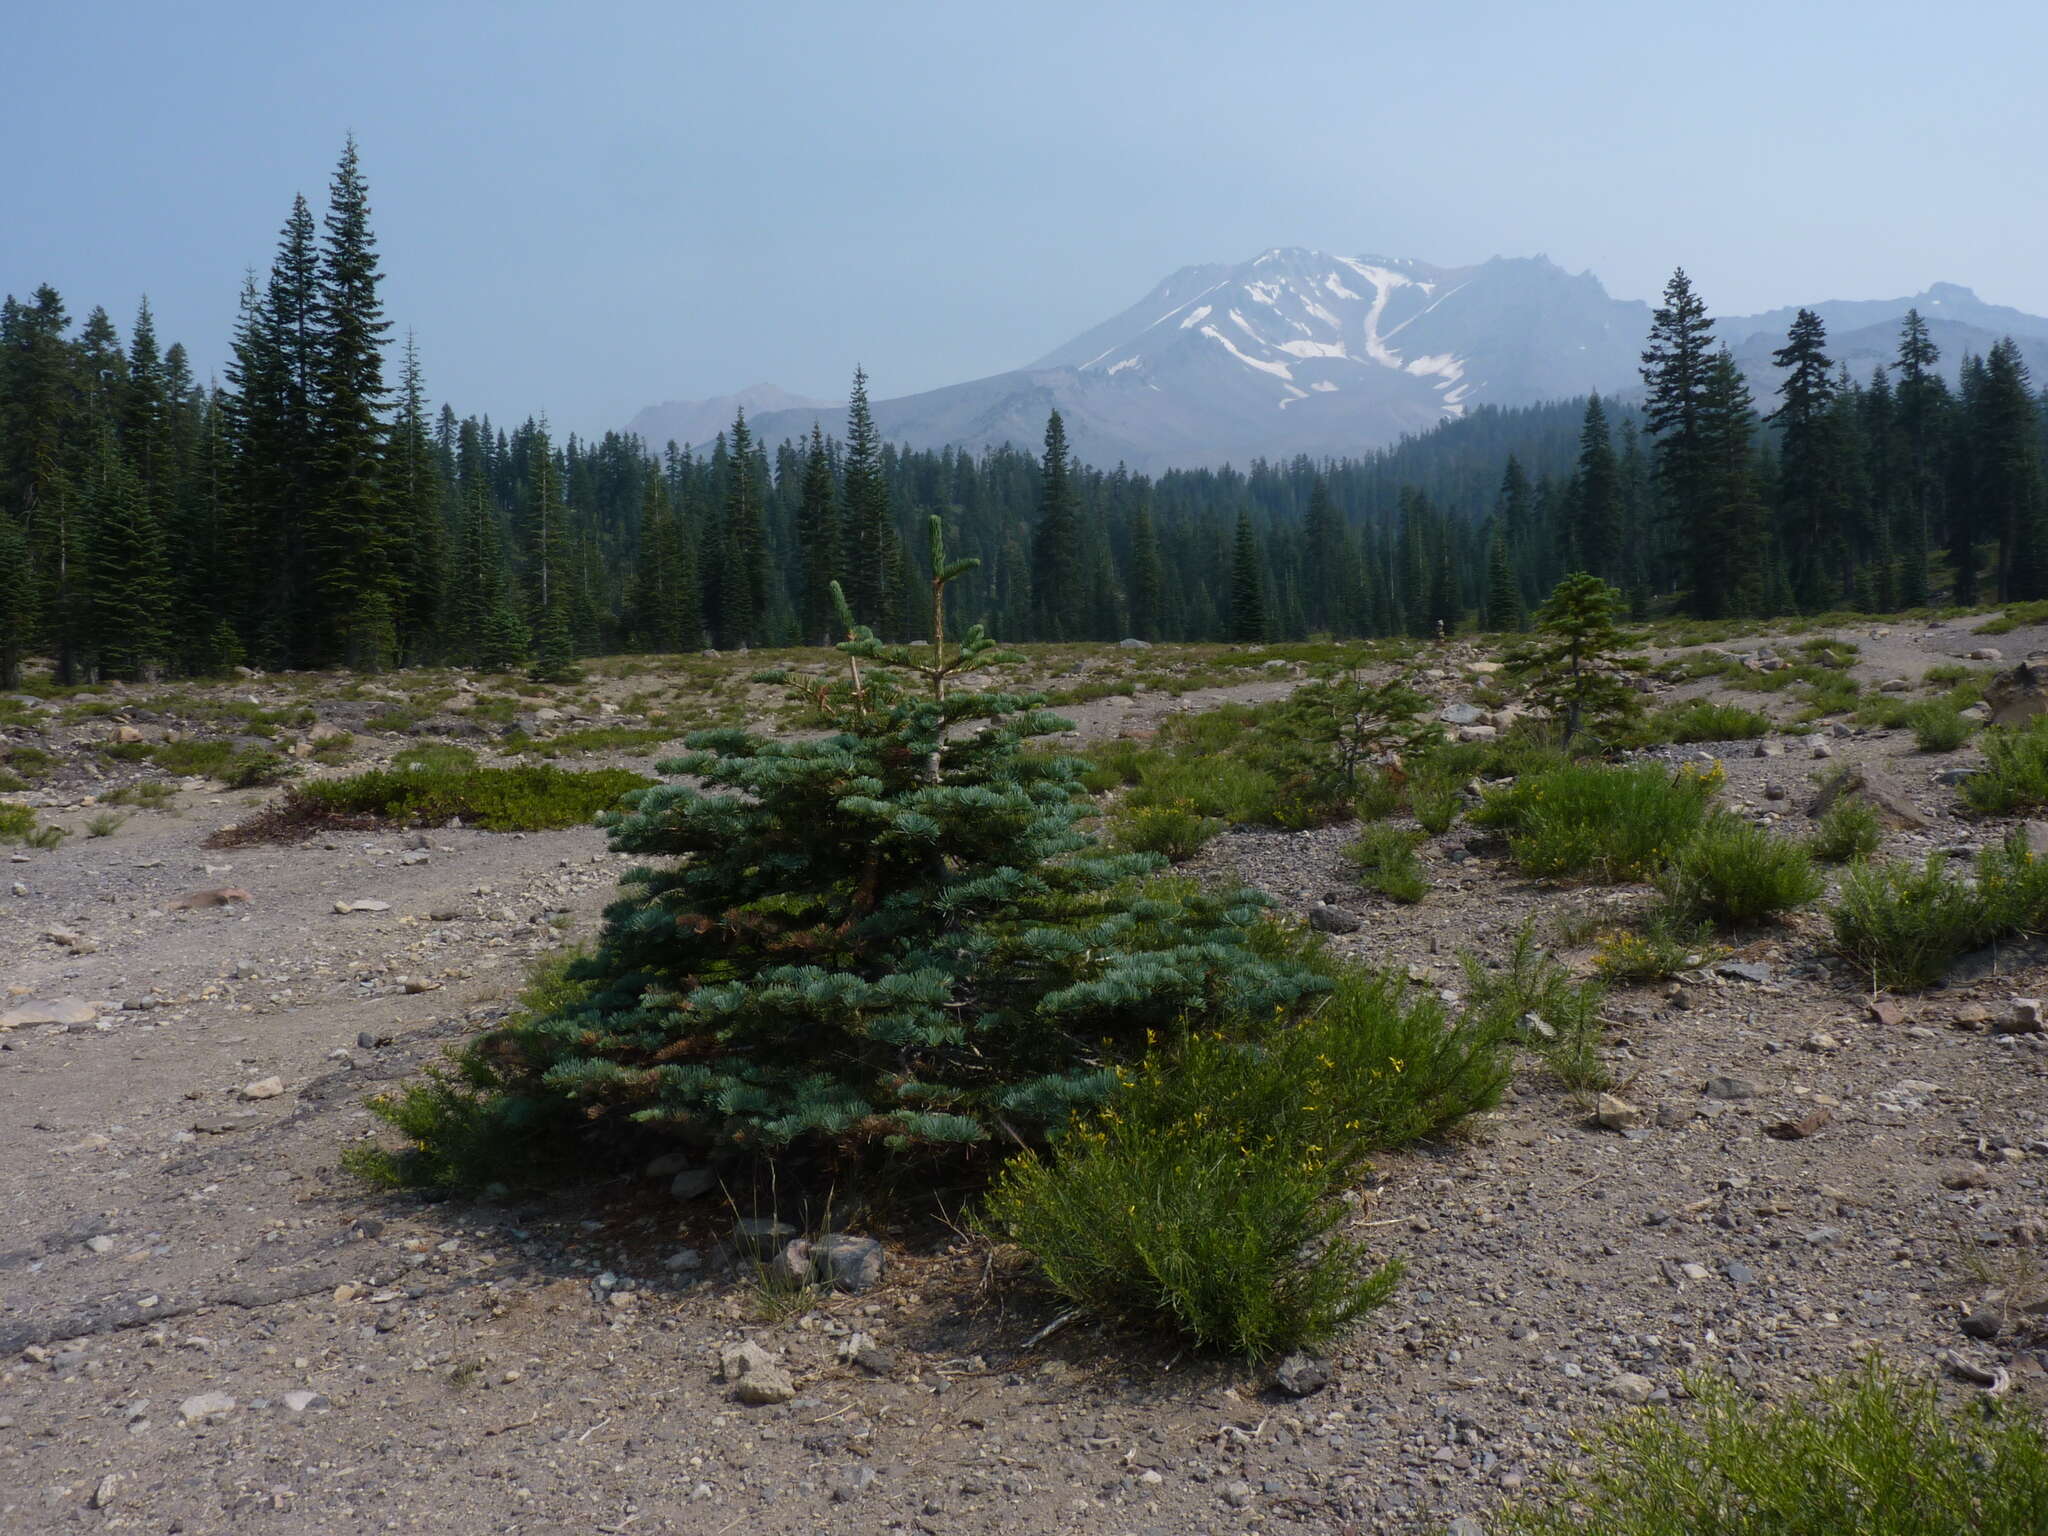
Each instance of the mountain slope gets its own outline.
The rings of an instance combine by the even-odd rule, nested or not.
[[[1146,470],[1292,457],[1355,454],[1457,417],[1479,402],[1513,406],[1600,392],[1629,394],[1641,388],[1637,365],[1652,313],[1645,302],[1612,298],[1592,274],[1569,274],[1545,258],[1495,258],[1471,267],[1444,268],[1413,260],[1274,247],[1248,262],[1183,267],[1129,308],[1020,369],[874,405],[883,436],[919,447],[1037,445],[1049,410],[1061,410],[1073,449],[1088,462]],[[2048,320],[1983,302],[1967,289],[1939,283],[1920,295],[1895,300],[1827,302],[1814,306],[1831,328],[1834,353],[1862,377],[1894,350],[1898,320],[1914,305],[1927,315],[1951,376],[1962,351],[1983,352],[2000,334],[2016,334],[2038,369],[2048,364]],[[1717,321],[1762,396],[1776,386],[1768,355],[1781,344],[1793,310]],[[843,408],[807,402],[777,410],[763,400],[754,424],[770,442],[806,433],[814,419],[837,428]]]

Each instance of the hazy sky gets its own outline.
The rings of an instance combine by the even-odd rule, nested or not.
[[[146,289],[165,339],[184,339],[202,373],[218,368],[244,267],[267,265],[294,191],[320,202],[345,133],[358,135],[396,325],[416,329],[433,396],[507,420],[545,410],[560,428],[601,431],[650,401],[723,393],[760,379],[835,399],[859,359],[884,397],[1015,367],[1134,301],[1171,269],[1290,243],[1455,263],[1538,252],[1645,299],[1683,262],[1717,314],[1831,297],[1892,297],[1946,278],[1995,301],[2048,313],[2048,7],[2035,0],[1776,0],[1772,3],[1555,0],[1041,3],[583,0],[580,4],[21,2],[4,9],[5,87],[0,89],[0,291],[55,283],[78,317],[100,302],[125,326]]]

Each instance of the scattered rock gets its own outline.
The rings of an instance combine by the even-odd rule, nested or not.
[[[1616,1131],[1628,1130],[1640,1125],[1643,1118],[1643,1110],[1614,1094],[1602,1093],[1596,1103],[1594,1121],[1601,1128]]]
[[[1869,805],[1886,825],[1896,830],[1925,830],[1930,824],[1897,786],[1873,768],[1858,765],[1849,767],[1831,776],[1806,805],[1808,814],[1817,820],[1844,795],[1854,795]]]
[[[1817,1106],[1806,1115],[1796,1118],[1788,1118],[1773,1122],[1765,1127],[1765,1134],[1778,1140],[1803,1140],[1815,1135],[1832,1120],[1832,1112],[1827,1106]]]
[[[1152,648],[1151,643],[1139,638],[1131,637],[1119,641],[1119,648],[1125,650],[1144,650]]]
[[[324,1409],[330,1406],[329,1401],[324,1395],[314,1391],[301,1389],[285,1392],[282,1398],[283,1406],[292,1414],[300,1414],[318,1409]]]
[[[1609,1379],[1604,1388],[1607,1395],[1614,1397],[1627,1404],[1639,1406],[1648,1402],[1656,1390],[1655,1383],[1649,1378],[1636,1373],[1622,1372]]]
[[[1759,1091],[1756,1083],[1750,1079],[1726,1075],[1717,1075],[1706,1082],[1703,1091],[1707,1097],[1722,1100],[1741,1100],[1755,1097]]]
[[[1306,1397],[1329,1385],[1332,1379],[1330,1368],[1324,1360],[1308,1354],[1297,1352],[1286,1357],[1275,1370],[1275,1382],[1281,1390],[1295,1397]]]
[[[2039,1034],[2043,1032],[2042,1004],[2040,998],[2016,998],[2012,1000],[2008,1014],[1994,1022],[1994,1032],[2001,1034]]]
[[[1943,1188],[1958,1191],[1990,1188],[1993,1182],[1990,1172],[1983,1165],[1972,1162],[1950,1165],[1941,1172],[1939,1182]]]
[[[675,1174],[670,1186],[670,1194],[681,1201],[698,1198],[717,1187],[718,1180],[714,1172],[707,1168],[684,1168]]]
[[[865,1292],[879,1282],[884,1270],[885,1258],[883,1245],[873,1238],[844,1234],[826,1234],[811,1246],[811,1260],[816,1278],[840,1290],[855,1293]]]
[[[1960,1331],[1970,1338],[1987,1341],[1996,1339],[2002,1330],[2002,1318],[1996,1308],[1980,1306],[1963,1317],[1959,1324]]]
[[[1894,1000],[1886,998],[1872,1000],[1868,1009],[1871,1018],[1879,1024],[1889,1028],[1895,1028],[1904,1024],[1907,1017],[1903,1008]]]
[[[337,914],[370,913],[382,912],[390,910],[390,903],[379,899],[337,900],[334,904],[334,910]]]
[[[252,901],[252,896],[247,890],[237,887],[222,887],[188,892],[173,899],[165,905],[168,911],[196,910]]]
[[[864,1331],[857,1331],[841,1341],[838,1354],[842,1362],[856,1365],[873,1375],[884,1376],[892,1372],[895,1365],[895,1352],[880,1344]]]
[[[89,1501],[90,1507],[96,1510],[102,1510],[110,1507],[117,1500],[121,1479],[120,1474],[109,1473],[99,1480]]]
[[[263,1100],[281,1096],[285,1091],[285,1085],[280,1077],[272,1076],[249,1083],[241,1091],[241,1097],[246,1100]]]
[[[0,1014],[0,1031],[39,1025],[69,1025],[90,1023],[98,1017],[97,1005],[75,998],[59,998],[50,1000],[25,1002]]]
[[[111,1251],[115,1245],[114,1239],[110,1236],[102,1234],[86,1239],[84,1246],[91,1252],[98,1255],[103,1255]]]
[[[733,1384],[733,1396],[741,1402],[756,1405],[778,1404],[792,1400],[796,1394],[794,1382],[780,1364],[757,1344],[750,1340],[720,1352],[720,1378]]]
[[[1967,1383],[2001,1392],[2011,1379],[2004,1370],[1958,1351],[1943,1351],[1939,1358],[1944,1367],[1956,1378]]]
[[[1355,933],[1364,925],[1359,916],[1342,908],[1319,902],[1309,913],[1309,926],[1319,932],[1341,935]]]
[[[178,1410],[182,1421],[189,1425],[221,1418],[234,1411],[238,1406],[236,1398],[218,1391],[199,1394],[183,1399]]]

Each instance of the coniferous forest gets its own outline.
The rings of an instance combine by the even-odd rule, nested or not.
[[[1681,270],[1670,280],[1644,346],[1641,397],[1476,410],[1425,434],[1359,456],[1141,475],[1075,461],[1054,413],[1041,451],[910,451],[881,441],[856,372],[848,415],[799,441],[759,442],[741,417],[707,452],[620,435],[556,440],[543,418],[508,425],[432,403],[418,347],[385,319],[368,187],[351,142],[333,172],[324,211],[294,200],[266,274],[247,278],[221,378],[199,381],[182,343],[162,344],[145,299],[124,331],[97,306],[80,319],[49,285],[0,309],[0,685],[16,682],[25,657],[49,656],[61,681],[284,668],[450,663],[559,672],[581,654],[820,642],[833,631],[831,581],[883,637],[910,633],[929,574],[918,530],[937,512],[980,567],[960,582],[952,614],[1018,640],[1229,640],[1515,628],[1566,571],[1586,570],[1622,588],[1636,611],[1735,617],[2048,597],[2044,406],[2012,342],[1960,360],[1954,387],[1919,315],[1906,316],[1893,363],[1860,380],[1830,362],[1822,321],[1802,310],[1774,358],[1776,386],[1764,397],[1712,337],[1708,308]]]

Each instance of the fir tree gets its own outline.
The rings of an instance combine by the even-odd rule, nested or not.
[[[1715,537],[1696,539],[1694,553],[1695,611],[1706,617],[1761,614],[1774,606],[1766,601],[1772,565],[1764,507],[1758,493],[1753,452],[1755,421],[1751,392],[1729,350],[1723,346],[1711,361],[1699,418],[1705,468],[1704,503]]]
[[[859,627],[844,642],[851,678],[826,697],[838,730],[822,739],[770,741],[733,729],[702,733],[668,770],[691,778],[644,792],[612,826],[613,847],[642,861],[608,911],[596,954],[572,968],[577,995],[553,1014],[512,1024],[471,1053],[471,1077],[487,1086],[474,1124],[529,1138],[546,1128],[619,1137],[651,1130],[704,1150],[963,1157],[999,1143],[1041,1143],[1112,1086],[1111,1065],[1148,1050],[1148,1033],[1188,1027],[1224,1008],[1283,1015],[1322,986],[1291,963],[1257,958],[1248,942],[1257,904],[1243,893],[1142,887],[1155,858],[1102,853],[1077,826],[1076,761],[1027,755],[1024,741],[1065,726],[1026,697],[945,689],[944,677],[1001,660],[977,627],[948,655],[937,620],[928,651],[884,648]],[[933,597],[962,572],[937,552]]]
[[[315,523],[309,538],[323,628],[322,648],[352,665],[376,668],[394,659],[396,612],[383,461],[388,437],[381,343],[390,323],[383,319],[374,236],[370,230],[367,192],[352,136],[346,144],[332,182],[317,284],[314,396]]]
[[[717,625],[720,645],[736,647],[759,643],[766,606],[766,553],[761,514],[761,502],[755,474],[753,437],[740,409],[733,424],[722,520],[720,603]]]
[[[19,688],[21,680],[21,664],[33,647],[36,615],[35,593],[28,539],[18,522],[5,510],[0,510],[0,689]]]
[[[443,514],[445,488],[427,422],[423,382],[415,342],[409,331],[405,347],[385,498],[391,514],[387,536],[397,556],[395,587],[401,595],[400,611],[405,654],[415,661],[440,655],[449,576],[449,548]]]
[[[2044,538],[2039,416],[2028,370],[2012,337],[1995,342],[1986,357],[1982,379],[1967,426],[1970,437],[1968,458],[1978,467],[1974,502],[1983,525],[1996,539],[1999,601],[2048,597],[2048,538]]]
[[[1262,564],[1248,512],[1239,511],[1232,555],[1230,582],[1229,637],[1234,643],[1253,644],[1265,641],[1267,624]]]
[[[1799,309],[1788,332],[1786,345],[1773,353],[1773,364],[1787,372],[1779,388],[1780,405],[1764,419],[1779,427],[1779,499],[1782,542],[1790,558],[1792,588],[1800,606],[1812,611],[1826,606],[1835,595],[1828,577],[1847,563],[1839,491],[1842,471],[1834,406],[1835,387],[1823,323],[1810,309]]]
[[[887,545],[892,526],[889,489],[882,471],[880,438],[870,411],[865,371],[857,367],[849,404],[848,431],[843,473],[845,518],[843,569],[846,575],[845,592],[855,614],[866,624],[882,622],[886,600]]]
[[[1905,535],[1902,541],[1901,597],[1915,607],[1928,600],[1927,563],[1940,513],[1938,446],[1946,425],[1948,391],[1940,374],[1935,371],[1940,355],[1918,310],[1910,308],[1902,324],[1897,359],[1896,420],[1905,451]],[[1975,601],[1976,574],[1973,548],[1957,568],[1956,602],[1967,603]]]
[[[1135,514],[1132,533],[1131,602],[1132,631],[1135,638],[1151,641],[1161,639],[1163,632],[1162,621],[1165,584],[1160,546],[1148,505],[1141,504]]]
[[[1668,509],[1678,525],[1694,610],[1706,616],[1718,615],[1726,601],[1723,542],[1727,532],[1716,524],[1717,483],[1722,474],[1708,440],[1708,391],[1713,370],[1712,323],[1682,267],[1665,286],[1663,303],[1656,311],[1640,369],[1647,391],[1644,416],[1655,438],[1654,471]]]
[[[1626,651],[1640,638],[1623,630],[1619,622],[1625,610],[1624,594],[1591,574],[1578,571],[1563,579],[1535,615],[1536,637],[1508,655],[1508,674],[1525,685],[1530,702],[1561,725],[1562,744],[1568,749],[1578,733],[1589,725],[1603,731],[1637,713],[1639,697],[1625,675],[1641,663]]]
[[[1585,569],[1609,581],[1620,579],[1624,569],[1623,530],[1620,478],[1607,417],[1598,393],[1589,396],[1581,432],[1577,471],[1574,481],[1574,542],[1577,558]]]
[[[102,674],[131,680],[151,677],[167,655],[170,584],[161,530],[139,479],[109,432],[104,431],[91,489],[90,535],[86,545],[91,635]]]
[[[1488,629],[1499,632],[1520,631],[1525,622],[1518,582],[1513,569],[1509,545],[1505,532],[1497,527],[1489,543],[1487,600],[1485,624]]]
[[[1045,639],[1081,639],[1084,628],[1085,596],[1081,563],[1080,503],[1072,481],[1064,423],[1057,409],[1051,412],[1045,429],[1037,520],[1033,536],[1032,592],[1037,630]]]
[[[818,643],[830,635],[833,616],[830,587],[838,577],[843,546],[832,466],[820,429],[814,423],[804,459],[801,499],[796,531],[797,555],[801,562],[801,597],[798,609],[800,641],[805,644]]]
[[[1313,482],[1302,526],[1303,560],[1303,605],[1306,628],[1315,632],[1347,632],[1350,628],[1345,599],[1347,564],[1343,531],[1333,507],[1325,478],[1319,473]]]

